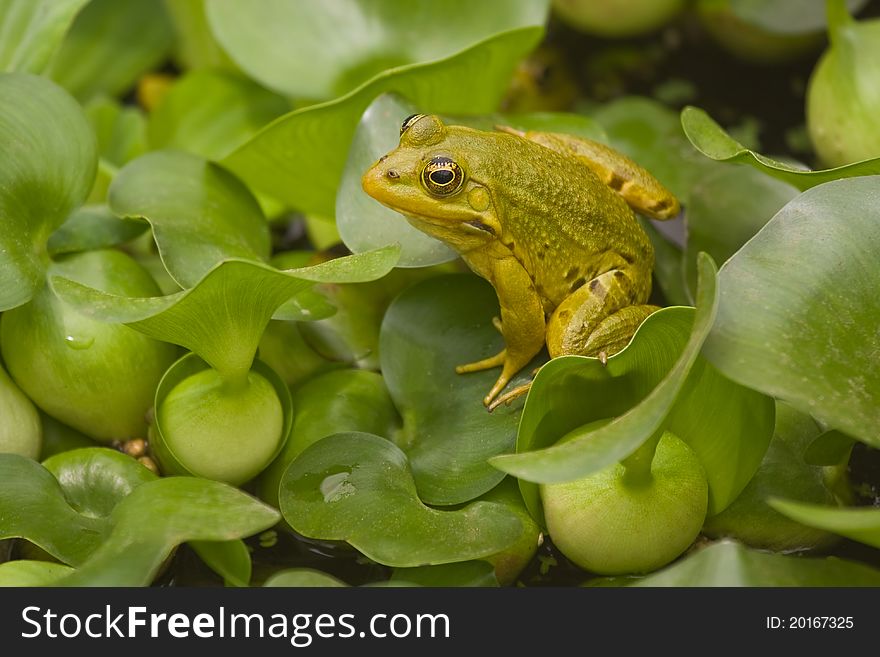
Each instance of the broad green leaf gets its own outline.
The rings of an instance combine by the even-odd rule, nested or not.
[[[23,538],[38,546],[60,561],[76,566],[83,562],[101,541],[106,530],[106,522],[102,519],[79,514],[66,499],[63,490],[53,475],[41,465],[27,458],[11,454],[0,454],[0,481],[4,482],[0,489],[0,539],[11,538]]]
[[[146,134],[146,119],[144,113],[139,107],[123,105],[112,99],[102,97],[91,101],[85,109],[88,118],[97,137],[100,157],[105,163],[118,168],[147,151]]]
[[[685,276],[691,291],[696,287],[696,264],[697,254],[702,251],[708,253],[716,262],[724,263],[757,232],[788,202],[798,194],[798,190],[790,185],[766,176],[755,170],[739,167],[724,167],[709,173],[693,187],[686,213],[687,227],[687,243],[684,260]]]
[[[348,584],[326,573],[317,570],[306,568],[292,568],[276,572],[268,578],[262,586],[267,587],[347,587]]]
[[[404,216],[382,205],[362,190],[361,177],[373,163],[398,145],[400,125],[405,117],[420,112],[422,108],[394,94],[383,94],[373,101],[361,117],[349,153],[336,201],[336,221],[343,241],[355,253],[394,243],[401,244],[401,267],[420,267],[450,260],[457,255],[440,241],[411,226]],[[462,125],[491,131],[499,124],[522,130],[539,130],[555,132],[565,132],[592,139],[604,139],[604,133],[598,125],[583,116],[561,113],[536,113],[509,115],[489,114],[478,116],[456,117],[443,117],[451,125]]]
[[[211,270],[192,288],[168,296],[135,298],[111,295],[56,276],[51,283],[59,296],[83,314],[107,322],[124,323],[154,338],[183,346],[197,354],[225,376],[237,376],[249,370],[262,334],[274,312],[283,302],[316,282],[357,282],[379,278],[390,270],[396,260],[397,250],[394,246],[376,251],[337,259],[309,267],[289,270],[279,270],[257,262],[241,260],[225,260]]]
[[[306,449],[291,463],[282,480],[280,492],[280,505],[283,516],[297,532],[309,537],[328,540],[344,540],[373,560],[390,566],[409,567],[479,559],[502,550],[518,538],[522,530],[521,521],[504,505],[478,501],[455,511],[440,511],[425,506],[419,498],[406,455],[389,441],[370,434],[353,432],[336,434],[323,439]]]
[[[78,431],[43,413],[39,413],[43,431],[43,443],[40,455],[40,460],[44,460],[59,453],[85,447],[98,447],[100,444]]]
[[[160,151],[147,154],[132,162],[119,172],[109,190],[109,207],[117,215],[128,218],[144,218],[150,223],[162,260],[172,277],[184,288],[190,288],[223,259],[238,258],[260,261],[268,259],[270,244],[268,225],[255,198],[241,182],[221,167],[197,156],[177,151]]]
[[[117,504],[137,487],[143,484],[156,479],[157,475],[130,457],[110,448],[82,448],[55,455],[46,460],[42,465],[54,475],[64,492],[66,500],[79,514],[92,518],[105,518],[109,516]]]
[[[236,67],[216,41],[209,27],[205,11],[205,0],[164,0],[164,6],[175,30],[174,58],[179,67],[186,70],[212,68],[230,70]]]
[[[171,148],[184,150],[208,159],[217,160],[223,158],[250,138],[260,129],[290,109],[289,103],[283,98],[261,87],[252,81],[234,74],[220,71],[196,71],[179,78],[163,97],[157,108],[151,113],[149,123],[149,137],[152,148]]]
[[[835,540],[831,535],[788,519],[766,504],[768,498],[783,497],[805,502],[832,505],[837,503],[835,492],[831,487],[834,475],[840,472],[833,469],[813,466],[805,462],[805,449],[821,431],[812,418],[791,408],[782,402],[777,402],[775,433],[762,462],[749,483],[732,504],[719,514],[709,518],[703,528],[704,534],[713,537],[731,537],[752,547],[783,552],[795,552],[826,547]]]
[[[495,567],[487,561],[465,561],[456,563],[408,568],[398,568],[394,570],[390,581],[411,584],[424,587],[499,587],[499,582],[495,575]]]
[[[14,71],[38,74],[43,72],[77,13],[89,0],[0,0],[0,71]]]
[[[823,433],[815,438],[807,447],[804,453],[804,459],[807,464],[827,466],[837,465],[848,461],[856,440],[834,429]]]
[[[91,205],[82,207],[74,211],[60,228],[51,234],[47,243],[48,252],[53,256],[84,251],[106,248],[131,241],[145,232],[147,224],[140,221],[121,220],[113,214],[104,206]]]
[[[259,358],[273,369],[291,389],[311,378],[329,370],[345,367],[345,363],[333,362],[321,356],[305,341],[300,330],[301,322],[273,321],[269,322],[261,338],[259,345]]]
[[[360,116],[376,96],[386,92],[397,92],[427,111],[442,113],[477,113],[493,111],[502,97],[516,63],[535,46],[544,32],[540,27],[530,27],[500,33],[447,58],[423,64],[413,64],[385,71],[339,99],[297,110],[279,118],[223,160],[223,164],[231,169],[254,189],[262,191],[302,211],[323,216],[333,216],[337,188],[343,172],[350,143]]]
[[[723,267],[719,279],[719,313],[703,352],[723,374],[742,384],[784,400],[827,425],[874,446],[880,446],[876,428],[880,422],[880,369],[871,366],[880,347],[876,318],[880,315],[880,270],[876,265],[880,251],[880,176],[867,176],[831,182],[803,193],[787,205]]]
[[[313,378],[302,385],[292,395],[294,406],[293,426],[287,441],[279,454],[270,466],[261,474],[260,483],[261,498],[277,507],[279,486],[283,474],[290,463],[306,448],[325,437],[336,433],[357,431],[388,437],[392,437],[399,428],[400,420],[382,377],[374,372],[360,370],[344,369],[329,372]]]
[[[111,529],[106,539],[72,575],[58,582],[61,586],[143,586],[150,583],[167,557],[176,546],[186,541],[228,541],[252,535],[270,527],[278,521],[278,512],[237,489],[222,483],[191,477],[166,477],[139,486],[118,504],[110,518]]]
[[[491,489],[505,476],[486,462],[490,457],[512,450],[515,441],[519,404],[488,413],[481,401],[498,376],[497,369],[463,375],[455,373],[455,366],[493,355],[503,348],[503,339],[490,321],[498,313],[497,297],[488,283],[474,276],[459,274],[428,279],[404,291],[390,306],[383,321],[380,338],[381,369],[392,398],[403,419],[403,428],[394,440],[407,455],[420,498],[428,504],[447,505],[469,501]],[[528,366],[511,387],[523,382],[530,372]]]
[[[31,458],[35,458],[39,455],[43,441],[43,431],[39,414],[34,404],[16,384],[0,364],[0,453],[12,453]]]
[[[17,560],[0,564],[0,587],[31,587],[52,585],[58,580],[74,571],[74,569],[66,565],[47,561]]]
[[[23,74],[0,74],[0,150],[3,154],[0,164],[0,310],[8,310],[29,301],[43,283],[48,261],[45,246],[50,233],[61,225],[70,213],[85,200],[93,183],[97,162],[95,140],[82,111],[67,93],[47,80]]]
[[[91,0],[87,6],[80,12],[53,59],[49,72],[50,77],[68,90],[81,102],[86,102],[99,95],[117,96],[130,89],[140,75],[162,62],[169,50],[173,37],[172,28],[161,3],[154,0]]]
[[[319,100],[341,95],[386,70],[445,58],[499,32],[544,24],[548,7],[547,0],[499,0],[489,3],[476,3],[465,0],[450,0],[444,4],[424,3],[403,7],[397,0],[340,0],[330,3],[319,0],[263,0],[245,5],[235,0],[213,0],[206,5],[208,20],[218,41],[242,69],[259,82],[289,96]],[[442,38],[426,38],[426,35],[442,35]]]
[[[880,158],[871,159],[830,169],[812,171],[796,167],[749,150],[729,135],[704,111],[695,107],[685,107],[681,114],[681,123],[688,138],[695,147],[706,156],[714,160],[747,164],[772,177],[787,183],[801,190],[806,190],[816,185],[843,178],[880,174]]]
[[[190,541],[188,544],[204,563],[224,579],[227,586],[248,587],[251,578],[252,566],[250,552],[242,540],[233,540],[231,541]]]
[[[728,0],[730,9],[739,18],[770,32],[778,34],[794,35],[825,30],[827,26],[825,2],[821,1],[785,0]],[[846,5],[850,12],[856,12],[866,4],[868,0],[847,0]]]
[[[880,548],[880,509],[872,508],[839,508],[776,498],[768,501],[769,505],[784,515],[802,524],[835,533],[876,548]]]
[[[557,369],[563,373],[585,357],[567,357],[556,359],[540,371],[526,402],[518,440],[518,453],[495,457],[490,462],[497,468],[527,481],[538,483],[555,483],[575,480],[597,471],[628,456],[647,440],[661,431],[673,405],[684,387],[689,373],[697,360],[703,342],[714,320],[717,304],[714,264],[707,255],[699,258],[700,280],[697,309],[688,341],[667,373],[640,402],[606,425],[594,430],[589,426],[577,429],[586,420],[581,420],[569,431],[564,442],[556,445],[536,444],[532,434],[541,426],[536,423],[546,416],[550,398],[566,393],[566,407],[572,408],[572,402],[582,406],[589,402],[577,394],[575,402],[557,383],[548,387],[548,392],[539,394],[538,385],[543,376],[549,383],[558,377],[550,375]],[[614,360],[628,360],[625,349],[608,360],[608,370]],[[621,410],[609,406],[603,416],[591,418],[595,420],[616,415]],[[554,432],[554,440],[562,440],[563,434]],[[531,451],[521,451],[534,446],[543,448]],[[637,334],[630,347],[639,343]],[[529,408],[530,403],[536,406],[535,412]],[[664,326],[659,332],[670,333]],[[615,399],[610,393],[607,399]],[[544,433],[545,439],[551,435]],[[611,378],[604,374],[603,379]]]
[[[880,571],[860,563],[834,557],[822,558],[812,558],[775,554],[749,549],[735,542],[723,541],[703,549],[664,570],[633,582],[633,586],[646,587],[835,587],[880,586]]]

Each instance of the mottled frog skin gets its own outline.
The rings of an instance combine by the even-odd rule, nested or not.
[[[577,354],[605,358],[626,346],[638,326],[657,307],[647,305],[654,259],[651,243],[637,221],[633,209],[660,220],[674,217],[680,209],[677,200],[650,174],[623,155],[602,144],[564,134],[516,131],[506,127],[491,132],[445,124],[437,116],[415,115],[403,122],[399,147],[376,162],[363,176],[363,187],[370,196],[402,214],[416,227],[453,247],[474,272],[491,282],[498,296],[501,312],[500,327],[506,348],[494,357],[458,367],[460,374],[501,366],[501,374],[483,402],[491,408],[526,391],[528,384],[498,397],[505,386],[546,344],[550,355]]]

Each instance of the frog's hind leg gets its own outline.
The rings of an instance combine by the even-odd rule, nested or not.
[[[548,321],[547,332],[547,345],[551,358],[566,354],[607,357],[624,348],[640,324],[647,316],[660,308],[640,303],[647,295],[623,270],[612,270],[597,277],[581,287],[564,300],[555,310]]]
[[[498,125],[500,130],[514,134],[561,153],[573,156],[596,174],[601,181],[615,191],[635,210],[652,218],[661,220],[670,219],[679,214],[680,206],[677,200],[652,174],[623,154],[599,142],[562,133],[553,133],[537,131],[520,131]]]

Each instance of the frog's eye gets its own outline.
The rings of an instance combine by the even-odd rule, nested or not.
[[[460,166],[450,158],[442,156],[438,156],[431,159],[426,165],[422,172],[422,183],[429,193],[435,196],[447,196],[454,193],[460,189],[464,181],[464,174]]]
[[[400,129],[400,136],[415,123],[420,119],[427,115],[419,113],[415,113],[417,114],[412,114],[405,118],[402,123]]]

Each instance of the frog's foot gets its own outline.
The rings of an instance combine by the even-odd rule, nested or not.
[[[504,349],[494,356],[477,361],[472,363],[460,365],[456,367],[456,373],[461,374],[476,372],[494,368],[504,365],[506,357],[506,349]]]
[[[502,324],[501,319],[497,316],[493,316],[492,321],[493,326],[495,327],[497,331],[503,335]]]
[[[514,400],[528,393],[532,385],[532,381],[531,381],[516,387],[500,396],[487,405],[487,409],[490,413],[503,404],[509,404]]]

